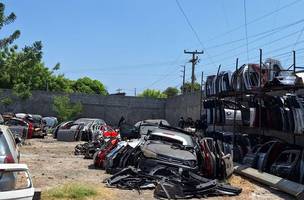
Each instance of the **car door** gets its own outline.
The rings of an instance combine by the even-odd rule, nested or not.
[[[16,144],[15,139],[12,133],[9,128],[6,129],[7,133],[7,139],[8,145],[10,149],[12,155],[15,161],[17,161],[19,164],[20,156],[20,152]]]

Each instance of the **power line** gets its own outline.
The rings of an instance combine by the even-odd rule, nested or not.
[[[294,22],[273,28],[272,29],[248,36],[248,40],[250,38],[254,38],[259,36],[264,35],[268,33],[270,34],[274,34],[283,30],[291,27],[302,23],[304,22],[304,18],[299,20],[298,20]],[[240,39],[234,40],[211,46],[207,47],[209,50],[221,47],[235,43],[240,42],[244,40],[246,40],[246,38],[242,38]]]
[[[153,82],[147,86],[142,88],[145,89],[149,88],[153,86],[159,82],[163,80],[172,75],[173,72],[176,72],[176,68],[175,66],[174,70],[170,71]]]
[[[88,68],[74,69],[70,71],[63,71],[63,73],[74,73],[86,71],[108,71],[114,69],[120,69],[118,70],[129,68],[134,68],[138,69],[138,67],[146,67],[157,66],[172,65],[177,63],[178,61],[178,59],[174,59],[176,60],[166,61],[165,61],[150,63],[136,64],[130,65],[126,65],[116,66],[101,68]],[[182,61],[185,62],[186,62],[186,59]],[[182,55],[184,54],[180,54],[178,55]]]
[[[248,30],[247,25],[247,15],[246,4],[246,0],[243,0],[244,10],[244,14],[245,28],[246,45],[247,53],[247,62],[249,62],[249,55],[248,40],[248,32],[247,28]]]
[[[250,52],[254,50],[259,49],[261,47],[274,43],[285,39],[296,34],[297,33],[301,31],[295,31],[297,32],[293,32],[287,35],[285,35],[281,37],[271,41],[263,44],[261,45],[256,46],[250,49],[248,52]],[[235,50],[245,46],[246,45],[241,45],[232,49],[227,50],[219,54],[214,56],[214,57],[218,57],[230,52],[234,51]],[[242,51],[237,54],[235,54],[231,56],[227,56],[219,60],[216,61],[220,62],[218,61],[223,61],[232,57],[237,57],[237,56],[245,54],[247,52]],[[210,65],[214,63],[208,63],[205,65]],[[256,41],[257,41],[257,40],[250,42],[252,43]],[[264,35],[262,38],[265,37]],[[247,61],[248,63],[248,60]]]
[[[283,6],[263,15],[252,20],[248,22],[247,21],[247,25],[249,25],[256,22],[261,20],[274,14],[281,11],[282,10],[294,5],[303,0],[296,0],[292,2]],[[244,27],[246,25],[244,24],[243,24],[223,33],[213,37],[208,40],[209,41],[213,41],[223,36],[225,36],[230,33],[234,32]]]
[[[225,5],[224,4],[225,0],[221,0],[220,5],[221,3],[221,8],[224,14],[224,19],[227,27],[230,28],[230,24],[229,19],[227,14],[227,10],[225,9]]]
[[[200,44],[203,49],[205,49],[205,51],[208,51],[206,50],[205,46],[201,40],[198,34],[194,28],[186,14],[179,1],[180,0],[175,0],[176,3],[178,7],[185,19],[192,32],[193,32],[197,40]],[[206,53],[207,56],[209,60],[213,63],[214,63],[212,58],[211,57],[208,52],[206,52]]]
[[[304,25],[303,28],[302,28],[300,33],[296,40],[296,42],[294,44],[294,48],[293,49],[297,48],[296,47],[296,46],[301,38],[304,30]]]
[[[273,25],[276,26],[277,22],[277,18],[278,14],[277,12],[274,16],[274,18]],[[281,4],[281,0],[277,0],[276,9],[278,9],[279,8]]]

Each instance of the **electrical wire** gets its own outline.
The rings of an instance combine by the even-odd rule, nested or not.
[[[275,27],[277,23],[277,19],[278,13],[275,13],[273,23],[273,24]],[[276,5],[276,9],[278,9],[279,8],[281,4],[281,0],[275,0],[277,4]]]
[[[212,58],[209,54],[198,34],[196,30],[194,28],[192,24],[186,14],[179,1],[180,0],[175,0],[176,3],[180,11],[184,17],[187,23],[197,40],[200,44],[203,49],[204,49],[205,53],[210,61],[213,63],[214,63],[213,59]]]
[[[167,61],[156,62],[152,63],[134,64],[132,65],[116,66],[101,68],[88,68],[74,69],[71,71],[62,71],[65,73],[74,73],[86,71],[106,71],[108,72],[110,70],[117,69],[121,71],[122,69],[126,69],[130,70],[130,68],[134,68],[137,69],[140,67],[153,67],[157,66],[172,65],[177,63],[178,61],[176,58],[175,60]],[[187,60],[185,59],[181,62],[186,62]],[[180,58],[182,56],[183,54],[180,54]]]
[[[269,45],[282,40],[285,40],[286,38],[296,34],[297,33],[301,31],[297,31],[292,33],[291,33],[287,35],[284,35],[284,36],[271,41],[263,44],[261,45],[256,46],[252,48],[247,52],[251,52],[260,48],[264,46],[268,46]],[[245,55],[243,54],[248,53],[245,51],[241,52],[240,52],[231,56],[227,56],[223,58],[218,60],[218,62],[227,60],[228,59],[232,57],[232,58],[235,57],[239,57],[239,55]],[[230,51],[223,52],[220,54],[219,55],[219,56],[229,52],[233,50],[233,49],[228,50]],[[213,63],[209,63],[205,64],[205,66],[213,65],[211,64]],[[288,46],[281,48],[284,49],[285,47],[285,49],[291,46],[292,45],[288,45]],[[215,57],[218,56],[217,54]],[[250,60],[250,58],[247,59]],[[281,49],[277,49],[280,50],[281,50]]]
[[[247,13],[246,4],[246,0],[243,0],[244,12],[245,29],[246,44],[247,56],[247,62],[249,62],[249,55],[248,40],[248,34],[247,19]]]
[[[248,22],[247,21],[247,25],[249,25],[264,19],[278,12],[294,5],[298,3],[303,0],[296,0],[292,2],[284,5],[279,8],[276,9],[270,12],[256,18]],[[207,40],[209,41],[213,41],[223,36],[225,36],[230,33],[234,32],[244,27],[245,25],[243,24],[223,33],[213,37]]]
[[[302,29],[301,30],[301,31],[298,36],[294,44],[293,50],[294,49],[295,49],[298,43],[302,36],[304,29],[304,25]]]
[[[300,24],[304,22],[304,18],[301,19],[294,22],[273,28],[269,30],[265,31],[255,34],[248,36],[248,38],[253,38],[266,34],[270,33],[274,34],[281,31],[296,25]],[[246,38],[242,38],[240,39],[234,40],[211,46],[207,47],[209,50],[221,47],[235,43],[240,42],[246,40]]]
[[[222,52],[216,55],[213,56],[215,57],[219,57],[224,55],[225,54],[230,53],[236,50],[247,46],[247,44],[244,45],[243,43],[242,45],[235,47],[232,48],[224,51],[225,52]],[[262,39],[269,37],[273,35],[273,33],[269,33],[269,34],[263,36],[249,42],[248,44],[250,44],[258,42]],[[301,31],[296,31],[298,32],[294,32],[291,34],[289,34],[280,39],[285,39],[284,37],[290,37],[290,36],[295,34]]]

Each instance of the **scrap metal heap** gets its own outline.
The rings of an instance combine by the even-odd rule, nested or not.
[[[105,169],[107,173],[114,174],[104,181],[108,187],[116,187],[124,189],[136,189],[138,190],[154,188],[154,196],[158,198],[165,198],[172,199],[196,197],[205,197],[211,195],[237,195],[241,193],[242,189],[231,186],[224,181],[233,173],[233,160],[231,154],[224,154],[220,145],[217,141],[212,138],[205,138],[200,135],[169,126],[164,120],[147,120],[136,123],[135,126],[124,124],[120,127],[119,135],[112,137],[103,137],[90,142],[84,145],[75,147],[75,154],[84,154],[86,158],[92,157],[94,162],[94,166],[100,168]]]

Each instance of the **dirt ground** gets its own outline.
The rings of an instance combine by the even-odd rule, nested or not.
[[[46,138],[44,139],[32,139],[27,141],[27,144],[20,148],[21,154],[21,163],[25,163],[29,166],[35,188],[40,188],[44,191],[51,188],[65,183],[76,182],[91,184],[96,185],[106,196],[96,199],[121,199],[130,200],[153,199],[153,190],[147,190],[139,192],[134,190],[130,191],[128,190],[124,190],[105,188],[103,182],[102,184],[103,179],[109,176],[102,170],[95,169],[91,167],[93,160],[83,159],[83,156],[76,156],[73,154],[75,145],[80,142],[60,142],[51,138]],[[294,199],[290,196],[267,187],[264,187],[258,183],[247,180],[234,174],[229,181],[232,185],[243,188],[242,192],[239,196],[233,197],[217,197],[207,198],[216,200],[221,199],[245,200],[250,199],[272,200],[275,199]]]

